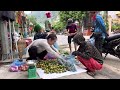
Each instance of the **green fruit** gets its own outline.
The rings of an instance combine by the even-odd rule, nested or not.
[[[66,71],[66,67],[65,67],[61,65],[60,66],[57,60],[58,59],[54,59],[52,60],[43,61],[43,60],[37,63],[37,67],[42,68],[45,72],[46,73],[58,73],[65,72]]]

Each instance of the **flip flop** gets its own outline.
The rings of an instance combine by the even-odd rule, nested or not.
[[[97,74],[94,72],[87,71],[87,74],[93,77]]]

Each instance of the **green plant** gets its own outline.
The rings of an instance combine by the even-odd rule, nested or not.
[[[35,25],[37,24],[37,19],[33,16],[28,16],[28,20],[29,18],[30,22],[34,23],[32,24]]]
[[[117,24],[117,26],[118,28],[116,29],[120,29],[120,24]]]
[[[109,27],[108,22],[106,22],[106,29],[108,32]]]
[[[83,20],[83,19],[86,15],[86,11],[60,11],[59,13],[60,17],[60,21],[64,23],[66,23],[69,18],[73,18],[74,20],[78,20],[79,22]]]
[[[112,31],[116,30],[118,27],[116,25],[112,25]]]
[[[60,21],[56,23],[53,25],[54,30],[57,32],[62,31],[64,29],[65,25],[61,22]]]
[[[58,31],[62,31],[65,27],[68,19],[71,18],[73,18],[73,20],[78,20],[79,22],[80,23],[86,15],[86,11],[60,11],[59,13],[60,17],[60,21],[53,25],[54,29],[58,32]]]

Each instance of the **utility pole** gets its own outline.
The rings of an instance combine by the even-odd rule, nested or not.
[[[10,52],[9,48],[10,50],[9,45],[8,41],[9,42],[8,38],[7,27],[7,21],[4,21],[0,20],[0,30],[1,34],[0,32],[1,36],[1,40],[2,50],[2,60],[8,59],[8,56]]]
[[[109,15],[108,20],[109,24],[108,22],[109,26],[109,36],[111,33],[112,21],[111,15]]]
[[[13,61],[13,56],[12,43],[12,35],[11,37],[12,32],[11,27],[11,23],[9,19],[8,24],[9,22],[9,26],[10,38],[10,48],[11,58]]]
[[[108,21],[108,11],[106,11],[106,24]]]
[[[108,21],[108,11],[104,11],[105,23],[106,25]]]

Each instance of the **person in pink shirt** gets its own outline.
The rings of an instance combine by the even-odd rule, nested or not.
[[[68,19],[68,23],[66,27],[67,32],[68,36],[68,42],[70,50],[70,54],[72,52],[71,43],[72,38],[76,35],[77,31],[77,26],[74,24],[72,19]],[[75,50],[76,52],[76,45],[74,43]]]

